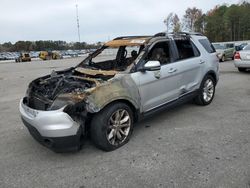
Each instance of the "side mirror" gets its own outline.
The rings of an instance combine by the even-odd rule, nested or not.
[[[161,69],[161,65],[159,61],[148,61],[144,66],[143,70],[146,71],[157,71]]]

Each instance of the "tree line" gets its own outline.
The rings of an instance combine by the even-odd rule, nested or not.
[[[233,4],[229,6],[225,5],[216,6],[211,10],[206,13],[203,13],[202,10],[195,7],[191,8],[187,8],[185,14],[181,21],[176,13],[169,13],[164,22],[167,28],[167,32],[178,32],[182,31],[195,32],[199,32],[206,35],[211,41],[216,42],[235,41],[246,40],[250,40],[250,3],[246,1],[243,1],[238,4]]]
[[[250,3],[244,0],[238,4],[233,4],[229,6],[225,4],[216,6],[205,14],[202,10],[195,7],[186,9],[185,14],[181,20],[178,15],[172,12],[164,19],[164,23],[167,28],[167,32],[178,32],[182,31],[197,32],[204,34],[213,42],[237,41],[242,40],[250,40]],[[14,44],[8,42],[0,45],[0,51],[31,51],[54,50],[73,50],[86,49],[97,48],[101,46],[101,42],[94,44],[88,44],[85,42],[68,43],[64,41],[50,41],[52,40],[44,41],[19,41]]]
[[[10,52],[27,51],[42,51],[47,50],[45,51],[60,50],[74,50],[89,49],[93,49],[97,48],[101,46],[101,42],[99,42],[95,44],[87,44],[86,42],[82,42],[68,43],[65,41],[54,41],[50,40],[46,41],[39,40],[41,41],[33,41],[35,42],[29,41],[19,41],[13,44],[11,42],[7,42],[2,44],[0,44],[0,50],[1,52],[6,51]]]

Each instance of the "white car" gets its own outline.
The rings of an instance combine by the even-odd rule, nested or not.
[[[242,51],[236,52],[234,59],[234,63],[235,67],[237,67],[240,72],[244,72],[248,69],[250,69],[250,45],[248,45],[244,47]]]

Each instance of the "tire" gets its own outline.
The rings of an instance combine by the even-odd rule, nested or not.
[[[239,68],[241,67],[238,68],[239,72],[246,72],[246,68]]]
[[[214,78],[210,75],[206,75],[208,76],[205,76],[201,84],[198,95],[195,97],[194,102],[198,105],[205,106],[210,104],[213,100],[215,93],[215,83],[216,85]]]
[[[91,123],[90,131],[91,135],[91,139],[96,146],[97,147],[105,151],[112,151],[122,146],[128,142],[131,136],[133,129],[133,113],[130,107],[127,105],[123,103],[112,103],[106,107],[94,116]],[[126,125],[126,127],[121,127],[122,125]],[[122,120],[126,122],[122,123],[121,122]],[[124,120],[129,119],[126,121]]]
[[[220,62],[225,62],[225,56],[224,54],[220,60]]]

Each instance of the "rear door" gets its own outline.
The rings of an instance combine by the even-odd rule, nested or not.
[[[203,69],[205,65],[205,61],[202,59],[199,51],[192,41],[188,38],[183,38],[185,39],[181,39],[175,40],[176,47],[178,54],[178,59],[176,63],[178,67],[178,73],[180,74],[179,93],[179,97],[180,97],[193,91],[200,87],[199,86],[202,74],[202,69]]]

